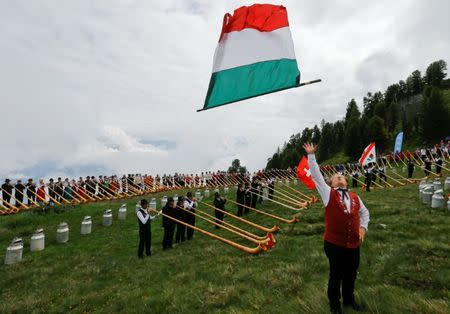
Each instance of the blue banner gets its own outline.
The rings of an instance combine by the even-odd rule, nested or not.
[[[399,132],[397,136],[395,142],[394,150],[394,154],[397,154],[401,152],[402,150],[403,134],[403,132]]]

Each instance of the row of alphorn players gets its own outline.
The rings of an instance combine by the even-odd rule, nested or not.
[[[52,179],[47,183],[40,179],[37,186],[31,178],[25,185],[20,179],[13,186],[7,178],[2,186],[2,198],[1,207],[19,209],[40,206],[44,204],[56,205],[135,196],[150,192],[156,192],[169,189],[186,187],[190,188],[201,187],[214,187],[252,182],[251,177],[259,178],[263,186],[269,186],[269,192],[273,195],[273,180],[281,178],[293,179],[295,175],[295,169],[289,168],[285,170],[278,170],[258,171],[251,176],[250,173],[240,174],[221,172],[203,172],[199,175],[187,175],[181,174],[157,176],[153,177],[149,175],[124,175],[119,180],[117,176],[108,177],[99,175],[98,181],[95,177],[88,176],[84,180],[81,176],[78,181],[58,178],[56,182]],[[321,166],[322,173],[326,176],[335,172],[340,172],[344,174],[353,176],[353,181],[364,183],[360,181],[353,175],[356,171],[367,172],[375,169],[382,176],[402,185],[404,177],[396,173],[392,176],[386,175],[384,168],[389,167],[403,165],[411,169],[412,164],[423,168],[426,175],[440,175],[441,169],[450,170],[445,167],[445,154],[430,155],[425,158],[418,158],[413,154],[406,154],[401,157],[394,158],[392,155],[378,158],[377,162],[363,169],[357,164],[353,164],[329,166]],[[436,172],[431,171],[431,159],[436,165]],[[382,186],[374,182],[375,186]]]
[[[47,183],[42,179],[36,184],[33,179],[28,179],[27,183],[19,180],[13,185],[8,178],[1,187],[2,197],[0,205],[5,208],[28,208],[47,204],[52,205],[57,205],[118,198],[137,196],[147,193],[156,192],[173,189],[188,188],[198,188],[205,187],[216,188],[221,186],[234,185],[241,183],[251,183],[251,177],[249,173],[245,174],[237,174],[221,172],[212,173],[211,177],[198,175],[194,176],[177,175],[171,176],[154,177],[147,175],[132,175],[124,176],[119,179],[115,176],[109,177],[101,176],[97,179],[93,176],[89,176],[85,178],[80,177],[79,180],[58,178],[56,181],[51,178]],[[291,176],[292,170],[287,171],[281,170],[274,171],[259,171],[253,175],[269,182],[283,174]],[[196,180],[197,177],[201,179]]]

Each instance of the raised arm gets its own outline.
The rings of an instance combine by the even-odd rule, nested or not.
[[[320,171],[320,169],[315,157],[315,152],[317,146],[306,142],[303,146],[308,155],[308,162],[312,178],[316,186],[318,192],[322,199],[324,206],[328,205],[330,194],[331,188],[325,181]]]

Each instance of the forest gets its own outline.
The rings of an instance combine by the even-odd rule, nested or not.
[[[348,103],[343,118],[334,122],[321,121],[320,125],[304,129],[300,132],[292,135],[267,161],[266,169],[293,167],[297,165],[301,154],[305,153],[302,147],[303,143],[310,142],[318,144],[317,158],[321,162],[340,162],[353,161],[359,158],[364,148],[371,142],[375,142],[379,153],[392,152],[396,134],[404,132],[404,147],[410,147],[414,149],[419,146],[434,144],[450,135],[450,79],[446,79],[447,73],[447,63],[443,59],[431,63],[423,74],[418,70],[413,71],[406,79],[388,86],[385,91],[368,92],[362,101],[362,109],[353,98]]]

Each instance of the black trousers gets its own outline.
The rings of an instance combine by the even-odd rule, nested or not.
[[[10,204],[11,198],[8,194],[7,196],[6,193],[3,193],[3,205],[7,208],[11,207],[9,206]]]
[[[191,240],[193,238],[194,230],[194,229],[190,227],[186,227],[186,234],[187,240]],[[186,222],[191,225],[195,226],[195,216],[191,214],[187,217],[187,221]]]
[[[27,192],[28,204],[29,204],[33,201],[35,201],[35,195],[31,193],[29,195]]]
[[[169,224],[171,225],[164,226],[164,231],[163,242],[162,244],[164,249],[172,248],[173,243],[173,239],[175,228],[175,224]]]
[[[184,242],[186,239],[186,235],[185,237],[186,231],[186,226],[180,223],[177,223],[175,238],[175,243],[177,243]]]
[[[224,213],[217,210],[215,210],[215,215],[216,219],[215,222],[219,224],[222,224],[223,222],[224,217]],[[220,227],[216,225],[216,228],[220,228]]]
[[[252,199],[251,197],[247,197],[245,200],[246,209],[245,207],[244,210],[244,214],[250,213],[249,212],[249,208],[247,207],[251,207],[252,203]]]
[[[387,182],[387,178],[385,174],[383,173],[379,173],[379,179],[380,183],[381,183],[383,179],[386,183]]]
[[[274,186],[269,186],[269,199],[273,200],[271,199],[273,199],[274,190]]]
[[[359,247],[354,249],[340,247],[326,241],[324,243],[324,249],[329,262],[330,272],[329,270],[328,293],[328,298],[330,303],[330,307],[333,309],[340,307],[341,287],[342,284],[342,296],[344,304],[352,304],[354,301],[354,292],[355,282],[360,261],[360,251]]]
[[[412,178],[413,172],[414,171],[408,171],[408,178]]]
[[[138,257],[143,257],[144,248],[145,246],[145,251],[147,256],[150,256],[151,254],[151,231],[149,230],[141,229],[143,230],[139,230],[139,240],[138,253]]]
[[[252,195],[251,206],[252,208],[256,208],[256,206],[258,198],[258,193],[257,195],[256,193]],[[248,209],[245,211],[247,212],[250,210]]]
[[[366,177],[365,183],[366,187],[366,191],[369,192],[370,192],[371,179],[367,179]]]
[[[23,205],[20,203],[23,203],[23,195],[19,193],[17,193],[16,195],[15,193],[15,197],[17,201],[16,203],[19,207]]]
[[[357,188],[358,186],[358,181],[356,179],[352,179],[352,186],[353,188]]]
[[[237,216],[241,217],[243,214],[243,209],[244,209],[242,205],[237,205],[238,210],[237,212]]]

